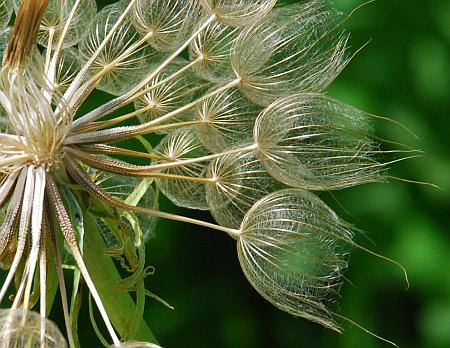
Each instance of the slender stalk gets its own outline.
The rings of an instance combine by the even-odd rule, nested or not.
[[[208,155],[200,157],[189,159],[178,160],[173,162],[167,163],[163,163],[152,165],[146,166],[147,170],[152,171],[167,169],[172,168],[183,165],[191,164],[201,162],[208,161],[228,155],[239,153],[243,153],[255,151],[259,146],[255,144],[251,144],[241,148],[237,148],[225,151],[220,153]]]
[[[66,145],[74,144],[93,143],[91,142],[100,143],[109,143],[123,140],[140,135],[143,135],[153,131],[156,126],[196,106],[205,100],[214,96],[226,90],[236,86],[242,81],[239,79],[234,79],[227,84],[211,92],[206,94],[192,102],[187,104],[182,107],[154,120],[148,122],[138,126],[132,126],[120,127],[93,132],[68,136],[65,140]]]
[[[100,45],[80,71],[77,76],[72,82],[66,91],[64,95],[64,99],[68,101],[70,106],[73,102],[72,100],[74,95],[77,91],[82,81],[85,77],[89,69],[97,58],[106,45],[125,19],[131,9],[136,1],[137,0],[129,0],[129,4],[124,10],[122,14],[106,36],[105,37]]]
[[[96,185],[86,176],[78,165],[74,161],[69,158],[65,159],[66,166],[70,174],[76,182],[82,186],[85,190],[95,197],[111,206],[113,206],[125,210],[144,214],[166,219],[178,221],[201,226],[227,233],[234,238],[238,238],[240,231],[236,229],[229,228],[211,223],[191,218],[168,213],[155,210],[138,206],[133,206],[119,201],[110,196],[106,192]]]
[[[32,227],[32,231],[36,233],[35,226],[35,217],[32,217],[34,205],[33,199],[35,187],[35,169],[30,165],[27,169],[26,177],[26,181],[23,198],[23,205],[21,211],[19,227],[20,230],[25,231],[25,238],[31,221]],[[30,257],[29,256],[26,261],[25,268],[23,272],[20,284],[17,291],[11,308],[18,308],[20,302],[21,302],[25,290],[24,309],[27,309],[28,305],[29,293],[27,295],[26,291],[30,291],[31,285],[27,287],[27,278],[30,283],[30,278],[34,275],[34,270],[32,265],[32,261],[37,262]],[[32,250],[34,253],[36,249],[35,236],[34,234],[32,242]],[[33,270],[33,275],[30,277],[28,276],[31,272]],[[15,258],[19,259],[17,252]],[[22,249],[22,247],[18,245],[18,249]]]
[[[23,304],[24,308],[28,308],[29,298],[31,292],[31,288],[38,260],[41,247],[41,234],[43,211],[43,206],[46,177],[46,173],[45,168],[42,166],[35,169],[33,169],[35,178],[34,183],[34,188],[32,200],[31,230],[31,249],[28,258],[28,263],[30,268],[28,273],[28,277]]]
[[[52,51],[51,48],[53,44],[54,33],[55,31],[53,27],[50,27],[49,30],[48,34],[49,36],[47,43],[47,48],[45,61],[44,66],[44,71],[47,75],[48,73],[51,60],[51,55]]]
[[[27,274],[28,276],[29,270],[29,262],[27,259],[24,270],[22,273],[22,277],[18,288],[15,294],[14,300],[11,306],[11,309],[15,309],[19,308],[19,303],[21,302],[26,284]]]
[[[132,96],[138,92],[177,57],[181,54],[185,48],[213,21],[216,19],[216,15],[212,14],[205,22],[176,50],[159,66],[143,80],[127,93],[101,106],[96,112],[92,112],[83,116],[73,122],[72,128],[74,129],[90,122],[96,118],[103,116],[129,103]]]
[[[183,127],[197,125],[205,122],[202,120],[191,120],[193,121],[188,121],[172,123],[153,127],[148,131],[152,133],[156,132],[169,130]]]
[[[145,107],[123,115],[121,116],[115,117],[109,120],[100,122],[92,122],[74,130],[71,131],[77,133],[83,133],[95,131],[95,130],[110,127],[112,126],[128,120],[136,116],[153,108],[154,107],[149,105]]]
[[[70,25],[73,19],[74,15],[78,8],[80,4],[81,0],[76,0],[66,21],[62,32],[61,33],[51,61],[47,76],[51,84],[53,84],[55,78],[56,72],[56,66],[59,55],[63,46],[64,38],[65,40]],[[52,46],[48,46],[47,48],[51,53],[52,49]]]
[[[212,178],[202,177],[193,177],[180,175],[164,173],[150,173],[147,177],[156,178],[166,179],[173,180],[180,180],[185,181],[202,183],[209,184],[213,183],[216,181]]]
[[[162,178],[176,180],[180,180],[204,183],[211,183],[215,182],[214,178],[194,177],[173,174],[154,172],[146,170],[143,170],[138,166],[122,162],[100,158],[85,153],[77,152],[78,157],[74,156],[75,157],[84,163],[92,167],[100,170],[122,175],[155,178]]]
[[[151,172],[182,166],[184,165],[208,161],[227,155],[238,153],[242,153],[254,151],[259,147],[255,144],[252,144],[241,148],[237,148],[219,153],[193,158],[172,161],[168,163],[162,163],[153,165],[139,166],[126,163],[97,157],[86,153],[74,147],[64,147],[64,152],[73,157],[89,165],[100,169],[114,172],[118,174],[141,176],[151,176]]]
[[[18,163],[24,162],[30,159],[30,156],[27,154],[23,154],[21,155],[16,155],[9,157],[1,159],[0,160],[0,167],[6,168],[7,167],[11,165],[14,165]]]
[[[115,147],[107,145],[99,144],[92,145],[88,145],[82,146],[77,147],[84,152],[89,153],[96,153],[111,154],[141,158],[154,159],[162,161],[171,161],[171,159],[164,156],[159,155],[152,153],[148,153]]]
[[[122,122],[127,120],[151,108],[152,107],[146,107],[140,109],[137,111],[127,114],[123,116],[114,118],[110,120],[101,122],[95,122],[91,124],[85,126],[77,130],[78,135],[79,134],[96,131],[100,129],[103,129]],[[172,123],[153,127],[147,131],[151,133],[162,131],[183,127],[201,124],[206,122],[203,120],[191,120],[193,121],[188,121]]]
[[[73,132],[77,131],[81,133],[82,131],[99,129],[100,128],[105,128],[124,121],[129,119],[135,116],[152,108],[152,106],[146,106],[144,107],[122,116],[113,118],[113,119],[103,122],[105,123],[96,124],[91,128],[89,127],[93,124],[91,122],[82,126],[73,128]],[[189,63],[171,75],[153,85],[148,86],[142,89],[137,93],[130,97],[127,102],[131,102],[135,100],[145,94],[161,86],[177,77],[201,61],[202,59],[197,58],[197,59]],[[106,115],[101,109],[96,109],[85,115],[87,117],[91,117],[93,122],[94,121]]]
[[[0,186],[0,207],[2,206],[6,199],[9,195],[16,181],[18,175],[18,171],[7,176]]]
[[[1,303],[17,270],[20,261],[22,257],[26,242],[27,234],[30,219],[31,211],[32,188],[32,183],[29,178],[25,184],[25,188],[22,187],[24,178],[22,174],[17,185],[13,198],[13,200],[19,201],[22,200],[22,194],[16,195],[18,192],[18,188],[24,190],[21,215],[20,217],[19,228],[16,252],[12,262],[6,278],[3,283],[0,292],[0,303]],[[23,172],[28,173],[24,170]],[[13,204],[16,202],[12,202]]]

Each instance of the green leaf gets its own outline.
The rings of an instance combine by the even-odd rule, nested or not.
[[[106,255],[106,247],[100,231],[99,231],[94,217],[85,212],[84,217],[85,238],[84,253],[84,259],[87,267],[112,323],[121,336],[126,336],[128,339],[153,342],[156,343],[156,339],[145,321],[141,320],[138,329],[133,336],[128,336],[135,321],[136,305],[130,294],[126,291],[117,290],[116,287],[121,278],[111,257]]]

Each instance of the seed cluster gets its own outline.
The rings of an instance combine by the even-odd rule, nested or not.
[[[378,160],[379,148],[371,131],[370,116],[323,94],[350,59],[346,47],[348,34],[341,28],[348,17],[331,8],[325,0],[310,0],[287,6],[276,6],[276,0],[121,0],[98,10],[94,0],[1,0],[0,11],[0,50],[6,52],[0,78],[0,220],[0,256],[9,273],[0,291],[0,301],[5,297],[15,275],[17,282],[12,310],[32,308],[31,290],[40,284],[40,316],[47,317],[45,286],[48,264],[56,264],[70,348],[79,346],[72,324],[74,303],[68,304],[61,267],[63,253],[72,254],[74,268],[83,276],[103,319],[115,347],[155,347],[149,343],[122,343],[134,330],[109,317],[114,308],[106,308],[84,261],[81,215],[91,214],[103,238],[125,270],[133,272],[125,288],[132,292],[149,271],[144,268],[144,240],[158,217],[172,219],[220,230],[236,239],[239,259],[246,277],[261,295],[283,310],[340,332],[342,328],[331,307],[338,297],[355,231],[312,192],[335,190],[382,180],[386,165]],[[7,28],[13,9],[41,23],[23,60],[11,59],[8,47],[22,47],[23,25],[19,14],[13,29]],[[160,191],[177,206],[210,211],[218,225],[158,210],[157,202]],[[111,100],[83,114],[80,107],[95,89],[110,93]],[[7,329],[15,323],[16,314],[2,314],[1,335],[14,340]],[[37,340],[39,347],[51,347],[44,337],[53,332],[43,321]],[[122,140],[137,139],[139,151],[123,147]],[[153,148],[147,135],[153,134],[162,139]],[[71,252],[61,250],[59,234]],[[34,9],[44,7],[45,12],[33,17]]]

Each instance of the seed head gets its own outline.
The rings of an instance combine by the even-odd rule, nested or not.
[[[36,347],[65,347],[65,343],[46,318],[53,300],[49,294],[59,286],[69,348],[80,347],[76,323],[82,300],[81,289],[86,286],[103,320],[109,338],[103,338],[92,314],[93,326],[104,346],[144,348],[158,348],[156,344],[132,340],[156,341],[142,318],[146,294],[144,279],[154,271],[145,265],[145,241],[153,232],[157,218],[170,219],[223,231],[237,240],[238,254],[244,273],[256,290],[277,307],[337,331],[343,330],[333,310],[348,262],[354,230],[310,191],[336,190],[383,179],[383,167],[367,115],[322,94],[349,61],[346,51],[348,36],[342,28],[346,18],[322,0],[303,1],[295,5],[274,7],[277,0],[122,0],[97,10],[95,0],[0,0],[0,51],[3,55],[0,83],[0,266],[10,269],[0,289],[0,302],[12,291],[12,309],[0,312],[0,334],[15,348],[37,339]],[[159,210],[158,199],[160,193],[180,207],[210,211],[217,224]],[[84,103],[97,89],[109,94],[108,101],[91,109]],[[73,274],[73,292],[68,302],[62,262]],[[7,28],[14,7],[16,13],[13,28]],[[29,313],[39,303],[39,314]]]

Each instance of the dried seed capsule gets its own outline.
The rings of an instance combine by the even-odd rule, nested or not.
[[[240,228],[240,235],[237,242],[239,259],[243,270],[249,281],[260,294],[274,305],[291,314],[305,318],[337,331],[342,331],[339,325],[333,318],[330,307],[336,299],[343,280],[343,273],[347,267],[347,256],[353,235],[351,227],[337,217],[335,213],[313,194],[300,189],[286,189],[269,194],[256,203],[246,214]]]
[[[254,132],[254,139],[258,146],[257,156],[265,169],[275,178],[291,186],[313,190],[327,190],[338,189],[380,180],[380,169],[384,167],[378,162],[374,156],[377,152],[370,137],[370,126],[367,121],[366,114],[349,106],[322,95],[314,94],[298,94],[280,100],[274,103],[261,113],[256,121]]]
[[[213,13],[217,16],[218,20],[227,25],[232,26],[244,26],[259,19],[267,14],[275,4],[277,0],[200,0],[201,3],[208,12]]]

